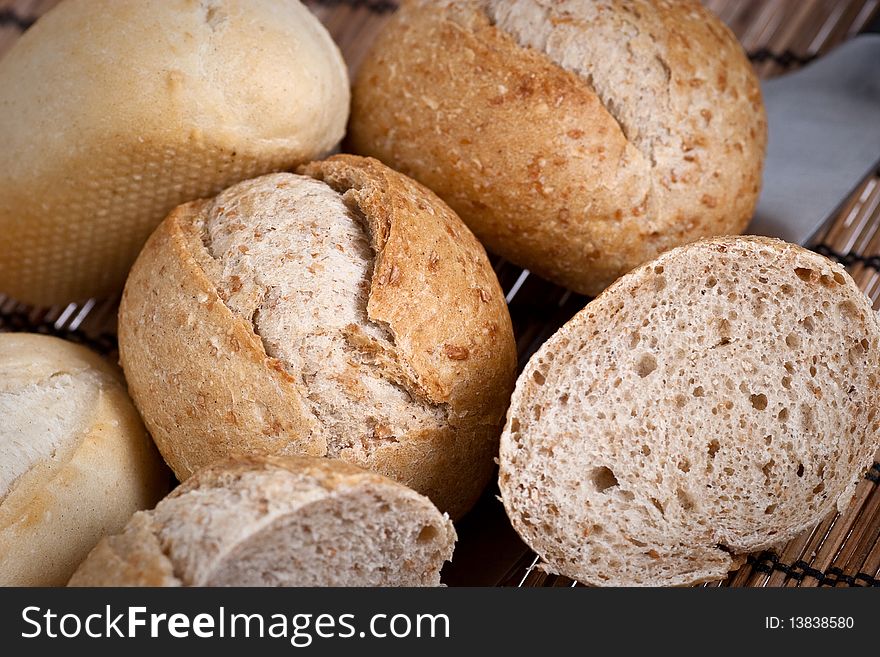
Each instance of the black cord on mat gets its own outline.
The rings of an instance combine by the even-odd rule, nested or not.
[[[36,19],[31,17],[23,17],[8,9],[0,9],[0,27],[5,26],[11,26],[23,31],[29,28],[34,23]]]
[[[859,263],[866,267],[880,271],[880,255],[865,256],[852,251],[846,254],[839,253],[827,245],[821,243],[812,247],[814,251],[822,255],[838,262],[846,267],[850,267],[855,264]]]
[[[817,54],[800,55],[788,49],[780,53],[777,53],[765,47],[749,53],[748,56],[751,61],[761,63],[770,60],[787,69],[796,66],[802,66],[808,64],[817,58]]]
[[[766,551],[754,556],[749,556],[747,562],[756,572],[769,574],[775,571],[782,572],[796,581],[800,582],[809,577],[817,580],[820,586],[834,586],[841,582],[851,586],[861,586],[876,587],[880,586],[880,580],[866,573],[858,573],[854,575],[847,575],[838,567],[829,568],[827,573],[812,567],[803,560],[799,560],[790,565],[780,562],[779,557],[775,552]]]
[[[31,321],[27,315],[13,313],[11,314],[0,314],[0,332],[24,332],[55,336],[65,340],[84,345],[103,355],[109,354],[117,350],[117,341],[116,336],[110,333],[103,333],[92,336],[78,330],[56,329],[52,323],[40,323]]]
[[[382,14],[386,13],[390,13],[397,10],[399,6],[398,2],[394,0],[305,0],[306,4],[315,4],[329,7],[344,5],[356,8],[365,8],[373,12]]]

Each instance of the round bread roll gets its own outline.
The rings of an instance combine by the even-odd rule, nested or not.
[[[409,0],[388,24],[360,70],[354,89],[350,135],[353,150],[376,157],[430,187],[459,214],[488,249],[557,283],[593,296],[622,274],[670,248],[706,236],[742,232],[752,216],[759,190],[766,138],[766,123],[757,78],[732,33],[697,1],[625,0]]]
[[[122,289],[129,268],[152,230],[177,204],[216,193],[234,182],[309,161],[330,150],[343,136],[349,105],[347,70],[336,45],[315,17],[297,0],[163,0],[66,0],[41,18],[0,61],[0,169],[0,291],[28,303],[50,304],[115,295]]]
[[[103,539],[71,578],[69,586],[438,586],[442,564],[452,557],[456,534],[452,524],[428,499],[388,479],[337,460],[300,457],[263,457],[228,458],[196,473],[150,511],[138,512],[120,534]]]
[[[0,334],[0,534],[0,586],[62,586],[103,535],[120,530],[135,511],[153,506],[168,491],[171,477],[144,428],[117,371],[89,350],[53,337],[16,333]]]
[[[718,238],[675,249],[619,280],[568,323],[535,354],[518,381],[500,446],[500,486],[504,505],[515,528],[553,571],[595,585],[684,585],[720,579],[740,564],[740,554],[781,544],[848,504],[860,476],[880,444],[880,323],[870,303],[842,267],[797,246],[762,238]]]
[[[442,510],[457,518],[474,503],[491,475],[504,413],[514,384],[516,357],[511,324],[503,295],[482,247],[455,214],[428,190],[375,161],[346,155],[302,167],[301,174],[274,174],[237,184],[213,199],[191,203],[176,209],[154,233],[131,271],[119,312],[120,354],[131,393],[165,459],[182,481],[198,469],[232,452],[336,456],[388,476],[430,497]]]

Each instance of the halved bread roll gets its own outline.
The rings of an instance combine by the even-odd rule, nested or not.
[[[456,535],[451,522],[426,498],[401,485],[337,460],[296,457],[241,457],[227,459],[197,473],[151,510],[136,514],[120,534],[102,540],[70,580],[69,586],[437,586],[442,563],[451,558]]]
[[[0,586],[62,586],[102,536],[120,530],[135,511],[153,506],[169,489],[171,478],[125,390],[119,371],[85,348],[53,337],[18,333],[0,333]]]
[[[841,266],[800,247],[765,238],[717,238],[678,248],[620,279],[560,330],[532,358],[519,379],[501,441],[500,486],[504,505],[517,531],[554,572],[597,585],[681,585],[723,578],[743,553],[774,546],[816,524],[824,515],[846,506],[866,465],[880,446],[880,323],[868,300]]]
[[[390,477],[430,497],[444,511],[457,518],[473,504],[490,477],[503,418],[515,378],[515,347],[505,299],[483,249],[455,214],[427,189],[371,159],[338,156],[303,167],[302,174],[276,174],[240,183],[213,199],[183,205],[168,217],[150,239],[131,272],[119,311],[120,356],[133,398],[162,453],[180,479],[231,452],[336,456]]]

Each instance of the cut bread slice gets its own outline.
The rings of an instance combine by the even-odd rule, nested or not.
[[[723,578],[740,561],[739,554],[776,545],[814,525],[825,515],[846,505],[864,468],[880,445],[880,324],[872,306],[843,268],[814,253],[774,239],[726,237],[703,241],[675,249],[620,279],[554,335],[533,357],[518,380],[501,443],[499,477],[503,502],[515,528],[552,571],[595,585],[684,585]]]
[[[70,586],[439,586],[439,570],[451,557],[456,536],[452,523],[425,497],[388,479],[336,460],[298,457],[240,457],[224,460],[195,474],[152,510],[135,514],[122,533],[103,540],[73,576]]]

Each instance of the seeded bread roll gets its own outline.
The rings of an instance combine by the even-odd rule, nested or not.
[[[456,536],[453,526],[426,498],[401,485],[337,460],[296,457],[241,457],[224,460],[197,473],[151,510],[136,514],[121,533],[103,540],[71,578],[69,586],[437,586],[440,582],[439,572],[444,562],[451,559]]]
[[[519,378],[500,445],[500,486],[504,505],[517,531],[553,571],[596,585],[682,585],[720,579],[737,566],[741,554],[783,543],[849,502],[861,473],[880,445],[880,325],[871,304],[842,267],[797,246],[762,238],[719,238],[678,248],[625,276],[585,308],[536,353]]]
[[[0,61],[0,264],[0,291],[23,301],[44,305],[119,294],[131,265],[150,233],[171,210],[182,202],[212,195],[235,182],[309,161],[329,151],[342,138],[348,114],[349,90],[346,67],[337,48],[320,22],[297,0],[181,0],[66,0],[38,20]]]
[[[136,510],[152,507],[168,490],[171,478],[127,394],[118,372],[85,348],[52,337],[17,333],[0,333],[0,557],[0,586],[62,586],[103,535],[120,530]]]
[[[240,183],[211,200],[190,203],[175,210],[150,239],[131,272],[119,311],[120,354],[132,395],[164,457],[180,478],[232,452],[336,456],[393,478],[430,497],[442,509],[457,518],[473,504],[491,475],[498,437],[515,376],[515,346],[504,296],[481,246],[453,212],[425,188],[371,159],[339,156],[301,168],[301,174],[275,174]]]
[[[488,249],[557,283],[593,296],[623,273],[674,246],[707,236],[742,232],[751,218],[759,192],[766,137],[766,122],[757,79],[733,34],[697,1],[630,0],[407,0],[379,37],[355,81],[349,140],[354,151],[375,157],[430,187],[458,213]]]

